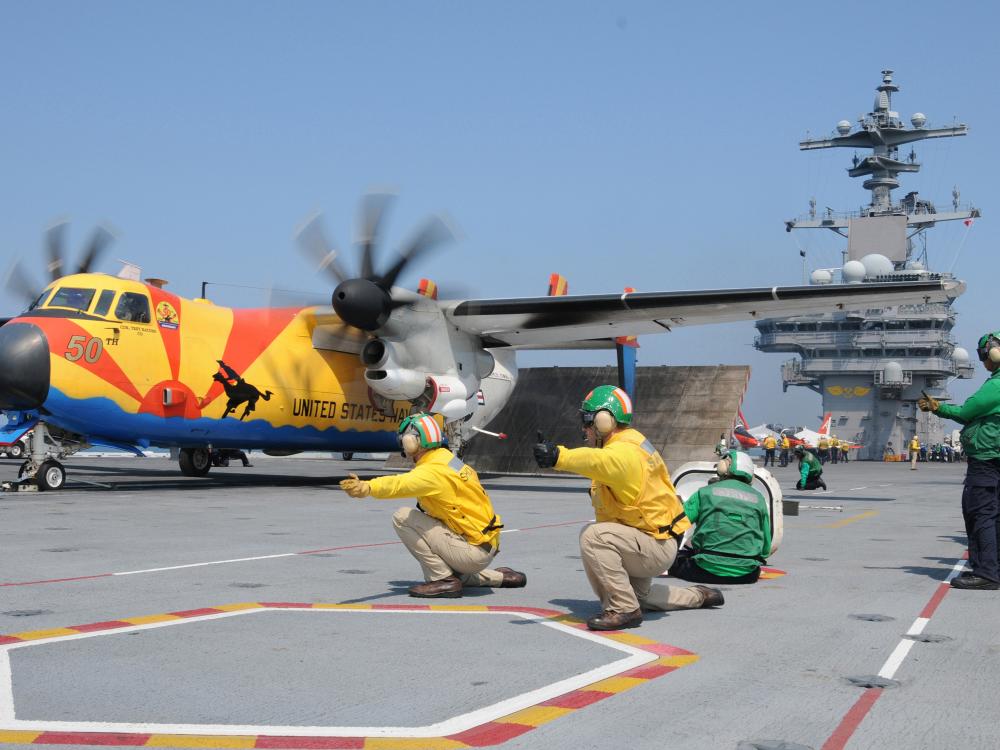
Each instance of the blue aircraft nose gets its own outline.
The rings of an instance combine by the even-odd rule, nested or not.
[[[35,325],[15,322],[0,326],[0,409],[27,410],[40,408],[47,397],[50,383],[50,364],[48,343],[42,330]]]

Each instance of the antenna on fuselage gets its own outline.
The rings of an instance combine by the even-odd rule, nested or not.
[[[118,259],[118,262],[122,263],[122,266],[116,275],[119,278],[136,281],[141,281],[141,267],[138,265],[122,259]]]

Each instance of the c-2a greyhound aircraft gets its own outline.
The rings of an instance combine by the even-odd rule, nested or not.
[[[0,327],[0,406],[16,424],[0,440],[6,442],[33,428],[29,452],[20,475],[45,490],[62,487],[66,474],[59,460],[91,444],[178,448],[181,473],[190,476],[207,475],[215,452],[250,448],[281,456],[311,450],[341,452],[395,450],[397,425],[412,408],[440,415],[453,448],[458,448],[503,408],[517,382],[516,350],[590,348],[620,337],[660,333],[681,326],[806,314],[879,305],[936,302],[961,294],[960,281],[940,281],[487,299],[439,300],[394,286],[404,267],[450,236],[441,219],[428,221],[384,271],[375,270],[375,252],[387,198],[369,195],[361,205],[361,273],[346,274],[316,218],[299,233],[299,242],[335,282],[330,306],[234,309],[175,295],[157,285],[88,271],[106,238],[96,239],[75,274],[61,276],[61,242],[51,229],[48,240],[52,280],[25,311]]]

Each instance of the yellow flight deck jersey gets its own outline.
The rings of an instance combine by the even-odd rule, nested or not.
[[[773,450],[777,444],[775,437],[768,435],[764,440],[763,444],[765,449]]]
[[[670,479],[667,468],[659,454],[641,433],[630,428],[609,435],[603,448],[568,448],[560,446],[555,469],[576,473],[592,479],[591,496],[598,522],[614,521],[640,530],[658,539],[679,538],[691,524],[684,513],[683,506]]]
[[[480,483],[477,473],[445,448],[436,448],[420,456],[412,470],[404,474],[379,477],[370,480],[371,495],[380,499],[416,497],[420,509],[428,515],[444,523],[449,529],[465,538],[472,545],[490,544],[494,548],[498,547],[501,519],[494,513],[490,499]]]

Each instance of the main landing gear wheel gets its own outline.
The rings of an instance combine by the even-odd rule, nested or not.
[[[199,477],[203,477],[208,474],[212,466],[212,460],[211,455],[207,448],[182,448],[179,453],[179,464],[182,474],[186,476]]]
[[[65,470],[61,464],[54,460],[46,460],[41,465],[35,477],[37,483],[40,490],[44,491],[53,490],[58,490],[64,486],[66,474]]]
[[[14,459],[20,459],[24,454],[24,449],[23,445],[19,442],[15,442],[9,447],[7,451],[9,456]]]
[[[349,461],[353,459],[354,452],[342,452],[342,459],[345,461]]]

